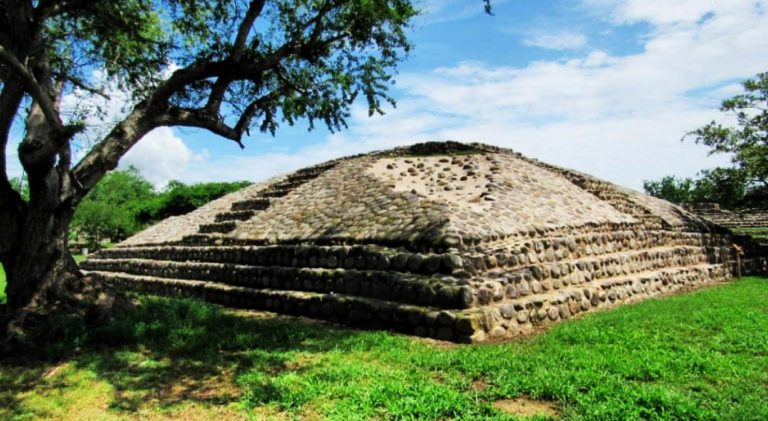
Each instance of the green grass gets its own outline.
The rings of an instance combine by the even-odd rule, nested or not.
[[[6,296],[5,292],[6,284],[6,277],[3,266],[4,265],[0,264],[0,304],[5,303],[6,301]]]
[[[768,239],[768,227],[743,227],[739,228],[732,228],[732,232],[739,234],[744,234],[749,235],[755,238],[764,239]]]
[[[768,279],[747,278],[721,286],[594,314],[555,327],[535,337],[500,344],[450,345],[381,332],[367,332],[331,327],[320,323],[231,311],[192,300],[141,297],[142,307],[104,328],[85,331],[60,326],[55,332],[81,350],[55,363],[0,363],[0,419],[116,419],[176,417],[186,419],[304,419],[505,419],[511,416],[492,407],[496,400],[520,397],[557,402],[565,419],[665,419],[768,420]]]

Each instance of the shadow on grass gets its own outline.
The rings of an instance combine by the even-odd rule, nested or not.
[[[156,297],[141,297],[141,305],[104,326],[92,329],[70,328],[74,335],[64,339],[65,344],[59,343],[60,349],[71,349],[68,364],[95,373],[98,378],[107,381],[115,390],[108,408],[118,412],[133,412],[145,407],[164,409],[183,402],[193,401],[205,405],[222,405],[241,400],[237,379],[245,372],[258,372],[270,377],[287,369],[296,370],[294,359],[298,353],[321,353],[326,351],[359,348],[362,342],[355,338],[365,333],[333,328],[325,323],[263,313],[251,313],[247,318],[237,312],[191,299],[179,299]],[[19,394],[43,385],[46,363],[38,359],[21,363],[14,357],[0,363],[0,393],[7,416],[23,416],[25,412],[18,399]],[[262,387],[260,401],[272,394]],[[60,337],[63,331],[60,327],[54,330]],[[47,353],[42,358],[52,358]]]

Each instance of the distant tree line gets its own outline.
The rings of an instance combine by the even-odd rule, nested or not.
[[[708,202],[718,203],[722,207],[728,209],[755,208],[768,208],[768,72],[764,72],[743,83],[744,92],[723,101],[719,110],[734,116],[737,123],[735,127],[724,126],[714,121],[688,133],[685,137],[693,137],[695,142],[710,147],[710,154],[721,153],[730,154],[732,167],[702,171],[696,179],[667,176],[659,180],[644,181],[644,188],[647,193],[675,203],[686,204]]]
[[[750,187],[742,172],[734,168],[717,168],[700,172],[696,178],[683,178],[672,176],[666,176],[658,180],[647,180],[643,182],[644,190],[650,195],[664,199],[677,204],[716,203],[726,209],[735,209],[765,206],[766,200],[764,188]]]
[[[70,239],[75,243],[84,242],[92,250],[98,249],[105,240],[116,242],[126,239],[139,231],[168,217],[186,214],[211,201],[251,184],[244,181],[199,183],[190,185],[174,180],[161,190],[156,190],[152,184],[143,177],[135,166],[122,170],[109,172],[89,193],[83,200],[74,215],[70,229]],[[29,193],[25,179],[14,178],[12,182],[15,189],[21,193],[25,200],[29,200]]]

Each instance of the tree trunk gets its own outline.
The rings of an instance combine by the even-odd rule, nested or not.
[[[60,286],[65,279],[74,276],[80,276],[78,268],[68,250],[67,245],[68,225],[72,216],[71,212],[56,215],[52,214],[46,215],[39,209],[30,208],[24,218],[24,224],[18,235],[17,243],[19,248],[13,259],[6,268],[7,276],[7,303],[9,312],[16,312],[28,306],[37,306],[45,300],[45,293],[60,290]]]
[[[71,300],[73,280],[83,277],[68,250],[68,228],[75,209],[66,201],[61,201],[61,185],[58,172],[52,167],[44,177],[30,177],[30,188],[31,200],[22,212],[17,230],[0,234],[0,236],[15,236],[15,238],[5,238],[3,242],[15,244],[13,252],[3,257],[7,280],[6,285],[8,333],[13,335],[15,330],[22,330],[27,315],[42,309],[48,310],[56,305],[69,305]]]

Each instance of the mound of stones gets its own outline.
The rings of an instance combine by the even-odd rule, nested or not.
[[[152,293],[194,296],[225,305],[319,318],[375,329],[387,329],[462,343],[512,337],[586,313],[730,279],[738,268],[745,273],[760,269],[764,259],[754,255],[736,256],[730,231],[668,203],[584,174],[535,161],[505,149],[480,144],[431,142],[327,162],[252,186],[218,200],[184,216],[169,219],[82,263],[88,274],[113,285]]]

